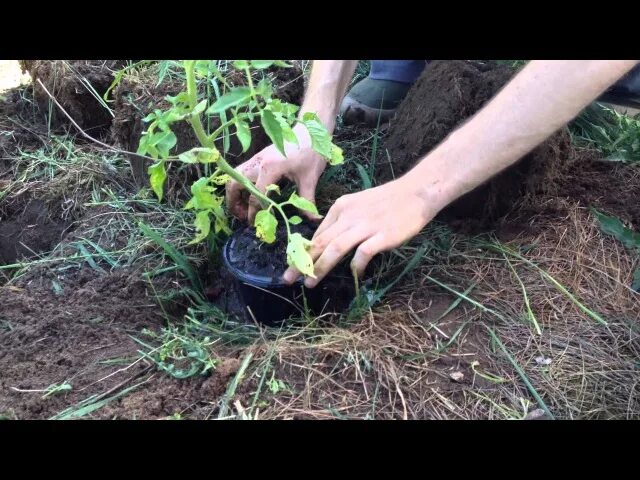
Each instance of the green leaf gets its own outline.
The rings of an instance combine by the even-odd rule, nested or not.
[[[251,90],[247,87],[237,87],[228,92],[223,95],[211,105],[207,111],[207,114],[218,114],[230,108],[246,105],[251,100]]]
[[[234,60],[233,63],[234,67],[237,69],[243,70],[249,67],[249,64],[247,60]]]
[[[251,60],[250,62],[252,67],[256,69],[264,69],[268,68],[273,65],[274,65],[275,61],[276,60]]]
[[[275,191],[279,196],[281,193],[280,188],[278,185],[274,184],[269,184],[271,185],[267,185],[266,190],[267,193],[273,191]]]
[[[222,204],[222,197],[217,196],[214,194],[215,188],[209,185],[209,178],[203,177],[192,184],[191,189],[192,197],[184,208],[185,209],[208,210],[212,210],[218,207]]]
[[[264,78],[259,81],[256,87],[256,94],[268,100],[272,97],[273,91],[272,85],[268,78]],[[250,104],[250,109],[254,109],[251,106]]]
[[[162,160],[155,164],[151,165],[148,169],[148,173],[150,177],[150,183],[153,190],[160,201],[162,200],[163,196],[163,187],[167,176],[165,166],[165,162],[166,161]]]
[[[179,155],[179,160],[183,162],[192,164],[195,163],[204,163],[202,164],[212,163],[216,162],[220,157],[220,154],[217,149],[209,148],[204,148],[198,147],[190,150]]]
[[[209,235],[211,223],[209,217],[209,212],[206,210],[197,212],[196,217],[194,223],[195,228],[196,226],[197,233],[195,238],[189,242],[190,246],[192,244],[198,243],[205,239]]]
[[[291,204],[300,209],[318,215],[318,211],[315,205],[310,201],[303,197],[298,196],[294,191],[287,202],[287,203]]]
[[[355,163],[359,174],[361,178],[363,189],[368,189],[372,187],[372,183],[368,173],[364,167],[359,163]]]
[[[169,130],[170,131],[164,131],[153,134],[152,138],[149,140],[152,145],[156,147],[161,157],[165,158],[170,155],[170,150],[175,146],[177,142],[177,138],[175,134]]]
[[[247,151],[251,143],[251,132],[248,123],[240,119],[236,118],[236,123],[235,121],[236,129],[236,133],[239,140],[242,146],[242,151],[243,153]]]
[[[194,115],[198,115],[205,111],[207,106],[208,100],[204,99],[193,109],[192,114]]]
[[[342,149],[332,143],[332,139],[328,132],[315,113],[308,112],[303,115],[302,122],[309,132],[312,142],[312,148],[317,152],[327,159],[331,166],[343,163],[343,158]]]
[[[282,129],[280,123],[271,111],[266,109],[261,112],[261,122],[265,131],[273,143],[283,156],[287,156],[284,149],[284,141]]]
[[[220,174],[211,178],[211,182],[215,184],[216,185],[224,185],[230,181],[231,177],[227,174]]]
[[[640,249],[640,234],[624,226],[622,222],[618,218],[614,217],[608,216],[592,208],[591,210],[597,218],[600,224],[600,227],[603,233],[611,235],[621,242],[627,249]]]
[[[275,216],[268,210],[261,210],[256,215],[254,225],[256,228],[258,238],[269,244],[275,241],[278,222]]]
[[[633,277],[632,288],[635,291],[640,293],[640,268],[638,268],[635,272]]]
[[[184,91],[174,96],[166,95],[165,99],[174,106],[178,107],[179,106],[186,107],[189,103],[189,97],[188,92]]]
[[[147,134],[143,134],[140,139],[138,148],[136,152],[136,153],[140,155],[146,155],[148,152],[148,143],[149,135]]]
[[[309,251],[311,247],[311,242],[298,233],[293,233],[289,238],[289,242],[287,246],[287,259],[288,265],[295,267],[303,274],[310,277],[315,278],[313,266],[313,261]]]
[[[302,222],[302,218],[298,216],[292,216],[292,217],[288,219],[289,223],[292,225],[297,225],[301,223]]]

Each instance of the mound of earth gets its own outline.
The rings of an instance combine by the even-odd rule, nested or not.
[[[108,130],[112,120],[111,113],[96,96],[102,98],[113,81],[115,72],[125,66],[126,60],[20,60],[21,68],[30,74],[33,84],[34,97],[41,111],[51,115],[52,126],[56,128],[69,123],[66,117],[53,105],[49,96],[38,82],[39,79],[78,125],[90,134],[95,135]]]

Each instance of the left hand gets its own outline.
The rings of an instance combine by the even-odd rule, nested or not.
[[[399,179],[377,187],[341,197],[334,204],[314,235],[310,254],[314,261],[315,278],[305,278],[305,287],[314,288],[340,261],[348,252],[357,247],[351,266],[360,278],[370,260],[378,253],[396,248],[419,233],[438,211],[426,200],[423,190],[415,185],[415,181],[408,175]],[[290,284],[296,281],[301,272],[291,266],[283,275],[284,280]]]

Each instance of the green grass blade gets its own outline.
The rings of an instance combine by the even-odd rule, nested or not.
[[[528,389],[539,405],[551,419],[555,419],[555,418],[548,407],[532,384],[524,371],[515,360],[506,348],[495,332],[491,328],[487,327],[488,330],[493,339],[498,345],[523,381]]]

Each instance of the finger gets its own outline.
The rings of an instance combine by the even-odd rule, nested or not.
[[[227,184],[225,188],[226,203],[231,213],[238,218],[243,221],[247,219],[248,210],[244,187],[232,178]],[[256,167],[258,160],[255,156],[253,158],[236,168],[237,171],[253,182],[257,177]]]
[[[286,283],[290,285],[294,283],[297,279],[301,277],[301,273],[297,268],[293,267],[289,267],[284,273],[283,275],[283,279]]]
[[[305,279],[305,286],[308,288],[314,288],[342,259],[348,253],[356,246],[367,238],[366,231],[359,229],[351,229],[346,233],[335,238],[327,247],[314,264],[315,279],[310,277]]]
[[[302,197],[308,200],[316,206],[315,197],[315,185],[308,183],[303,183],[302,185],[298,185],[298,194]],[[322,216],[314,213],[299,209],[299,212],[305,217],[311,221],[315,222],[319,222],[322,220]]]
[[[248,210],[246,203],[242,198],[243,186],[234,180],[230,180],[227,184],[225,193],[227,205],[231,214],[244,222],[247,218]]]
[[[332,206],[322,222],[314,234],[313,238],[314,240],[320,236],[328,229],[336,223],[342,211],[342,205],[339,198],[338,201]]]
[[[314,235],[312,242],[312,246],[310,250],[310,254],[314,262],[319,258],[327,247],[337,238],[348,233],[347,232],[354,227],[348,221],[337,221],[327,228],[326,228],[322,234],[317,236]]]
[[[342,222],[335,224],[329,229],[319,238],[314,237],[312,241],[312,247],[310,252],[313,262],[318,258],[333,239],[350,229],[350,225],[346,222]],[[302,275],[301,272],[294,267],[290,267],[283,273],[283,280],[289,284],[293,284]]]
[[[362,243],[360,245],[357,249],[351,262],[351,269],[356,272],[358,278],[362,278],[366,268],[374,256],[381,252],[386,250],[387,246],[382,233],[378,233]]]
[[[255,186],[260,192],[265,193],[268,185],[276,183],[280,178],[275,169],[262,168],[258,176]],[[257,212],[263,209],[263,207],[258,199],[254,195],[250,195],[248,203],[248,219],[251,225],[253,224]]]

